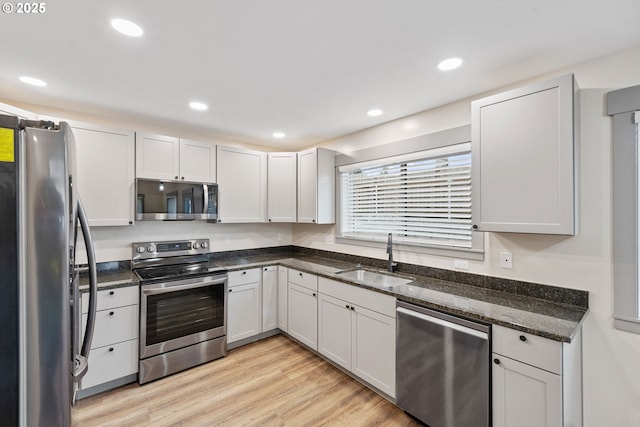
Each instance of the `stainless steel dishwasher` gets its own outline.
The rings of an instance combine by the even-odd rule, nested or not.
[[[397,308],[396,383],[397,405],[408,413],[431,427],[472,427],[490,426],[490,326],[482,324],[415,305],[398,301]]]

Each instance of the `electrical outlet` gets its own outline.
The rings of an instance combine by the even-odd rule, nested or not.
[[[512,253],[510,252],[501,252],[500,255],[500,266],[503,268],[508,269],[512,269],[513,267],[513,262]]]
[[[325,243],[328,244],[333,244],[335,243],[335,239],[333,235],[330,234],[325,236]]]
[[[224,237],[223,235],[223,243],[224,245],[228,245],[230,242],[229,236],[225,235]]]
[[[278,241],[283,241],[283,233],[278,233],[278,236],[277,234]]]

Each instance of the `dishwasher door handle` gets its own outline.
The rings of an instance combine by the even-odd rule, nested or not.
[[[470,335],[486,340],[490,339],[489,338],[487,333],[480,331],[461,325],[441,319],[414,311],[401,307],[396,307],[397,312],[445,327]]]

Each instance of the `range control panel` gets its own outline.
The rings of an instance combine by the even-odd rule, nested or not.
[[[136,242],[132,244],[132,260],[137,260],[175,256],[192,255],[206,254],[209,253],[209,239],[194,239],[190,240],[171,241],[151,242]]]

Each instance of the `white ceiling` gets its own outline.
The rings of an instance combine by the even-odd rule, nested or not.
[[[172,129],[192,129],[211,136],[284,149],[296,149],[575,64],[640,44],[640,0],[314,0],[193,0],[189,1],[127,0],[62,0],[46,2],[46,13],[39,15],[0,14],[0,98],[98,115]],[[115,16],[137,22],[146,31],[142,38],[129,38],[113,31],[109,23]],[[437,70],[436,63],[453,55],[465,58],[462,68],[447,73]],[[28,87],[16,79],[23,74],[47,80],[46,88]],[[187,104],[194,99],[209,104],[207,112],[192,112]],[[381,117],[370,118],[365,113],[373,107],[385,110]],[[276,141],[271,135],[276,130],[287,133],[285,138]]]

